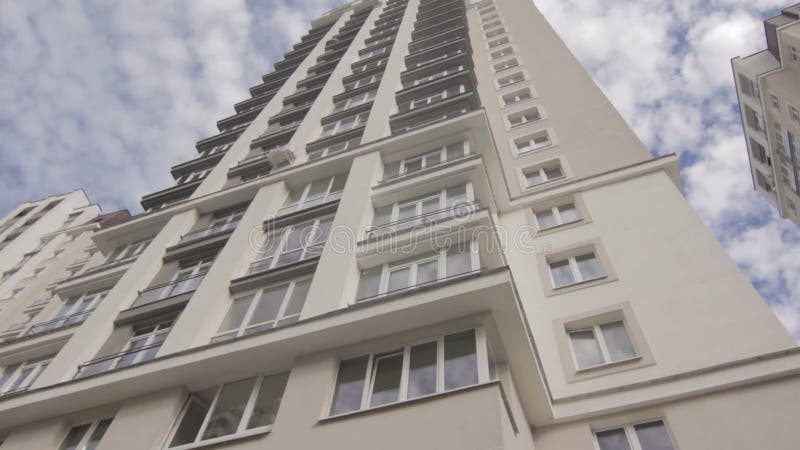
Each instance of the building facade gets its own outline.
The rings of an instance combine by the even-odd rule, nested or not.
[[[800,413],[800,349],[684,199],[675,155],[653,158],[532,3],[518,0],[359,0],[325,13],[228,118],[218,121],[219,134],[197,142],[198,157],[171,168],[177,185],[143,197],[144,214],[94,232],[90,238],[98,251],[86,268],[53,287],[60,300],[103,294],[81,325],[66,328],[58,342],[38,337],[1,346],[3,374],[0,380],[0,449],[354,449],[500,449],[585,450],[796,449],[800,436],[793,423]],[[34,383],[8,393],[22,366],[38,372]],[[25,359],[45,346],[49,357],[44,367]]]
[[[732,65],[754,188],[763,194],[778,211],[781,217],[792,220],[796,225],[800,225],[800,3],[782,10],[780,14],[764,21],[766,38],[768,48],[749,56],[732,58]]]

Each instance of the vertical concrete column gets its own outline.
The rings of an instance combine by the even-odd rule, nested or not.
[[[162,448],[164,439],[168,434],[186,399],[186,390],[182,388],[174,388],[140,397],[136,397],[124,403],[115,416],[111,425],[98,445],[97,450],[140,450]]]
[[[208,343],[231,304],[229,290],[230,280],[244,275],[249,264],[256,258],[257,250],[256,246],[261,240],[263,224],[265,219],[276,212],[285,198],[286,192],[283,182],[279,182],[262,187],[255,196],[239,224],[217,256],[213,265],[173,326],[169,335],[160,349],[159,356],[165,355]]]
[[[362,145],[391,135],[391,130],[389,124],[389,118],[396,110],[395,92],[402,88],[400,76],[405,68],[405,62],[418,8],[419,0],[410,0],[407,6],[397,34],[380,84],[378,89],[362,140]]]
[[[193,198],[200,197],[221,190],[228,179],[227,174],[229,169],[236,166],[246,157],[250,150],[250,143],[261,135],[269,127],[268,120],[284,108],[283,99],[295,92],[297,82],[305,78],[309,67],[315,65],[317,57],[325,52],[325,44],[338,30],[346,19],[346,14],[336,20],[338,21],[317,44],[301,63],[269,102],[264,107],[253,121],[239,137],[225,155],[192,195]]]
[[[16,429],[4,440],[1,446],[3,450],[22,450],[45,449],[56,449],[64,438],[69,429],[64,420],[57,418],[24,426]]]
[[[128,308],[137,298],[139,291],[144,290],[162,266],[162,261],[166,248],[176,244],[179,240],[193,225],[197,219],[197,210],[188,210],[174,215],[154,238],[145,250],[130,267],[95,310],[64,346],[35,383],[33,388],[49,385],[70,379],[75,375],[78,365],[93,359],[113,330],[115,318],[120,311]]]
[[[307,296],[305,305],[301,315],[301,320],[344,307],[350,299],[354,298],[359,279],[359,273],[355,252],[358,239],[371,216],[371,190],[377,179],[381,165],[380,153],[375,152],[354,159],[333,223],[328,243],[323,251]]]

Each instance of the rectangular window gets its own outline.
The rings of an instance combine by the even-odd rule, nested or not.
[[[534,211],[539,231],[545,230],[566,224],[576,222],[581,220],[581,217],[574,203],[570,202],[548,208],[536,210]]]
[[[4,367],[0,380],[0,396],[26,391],[32,386],[41,374],[47,367],[55,355],[47,355],[49,356],[34,359],[18,364],[12,364]]]
[[[255,377],[224,384],[191,394],[181,414],[171,437],[169,447],[174,449],[193,448],[193,443],[206,442],[210,443],[225,441],[227,437],[233,437],[250,432],[265,431],[269,429],[276,418],[285,387],[288,380],[289,372]]]
[[[316,180],[300,188],[290,190],[289,194],[284,204],[279,210],[277,215],[281,216],[339,199],[343,190],[347,177],[347,173],[343,173],[328,177]]]
[[[504,57],[513,54],[513,49],[510,47],[502,49],[492,52],[490,55],[491,59],[496,60]]]
[[[521,82],[525,80],[525,75],[521,72],[517,72],[517,73],[501,78],[497,80],[498,87],[502,88],[510,86]]]
[[[792,105],[788,105],[789,116],[790,120],[796,124],[798,126],[800,126],[800,108],[797,107]]]
[[[105,297],[109,291],[102,291],[100,292],[86,293],[81,295],[68,298],[50,320],[33,325],[26,333],[26,335],[33,335],[60,328],[71,325],[82,323],[94,310]]]
[[[598,324],[588,328],[572,330],[568,331],[576,365],[579,370],[592,368],[609,364],[629,360],[639,356],[630,338],[622,321],[609,322],[611,323]]]
[[[383,180],[392,179],[412,174],[438,165],[443,163],[461,158],[469,154],[469,150],[468,143],[462,141],[445,146],[422,154],[409,157],[399,161],[385,164],[384,169]]]
[[[96,449],[105,433],[112,422],[114,418],[107,418],[98,421],[74,426],[70,429],[64,440],[59,447],[59,450],[92,450]]]
[[[595,432],[595,437],[600,450],[674,450],[674,446],[663,421],[661,420],[652,421],[599,431]]]
[[[480,269],[480,260],[476,247],[469,240],[454,245],[449,249],[401,260],[370,268],[362,271],[358,291],[358,301],[370,299],[378,295],[386,294],[433,283],[442,279],[461,275]]]
[[[528,88],[507,94],[502,97],[504,106],[508,106],[528,100],[532,98],[532,94]]]
[[[326,137],[342,133],[364,125],[369,115],[369,112],[365,112],[344,118],[324,126],[320,137]]]
[[[334,216],[327,216],[322,218],[310,220],[299,224],[288,226],[270,233],[258,249],[259,259],[253,262],[248,270],[248,274],[261,272],[308,259],[313,257],[320,256],[328,236]]]
[[[412,399],[474,385],[489,380],[489,362],[485,352],[486,346],[482,329],[473,329],[444,336],[425,342],[406,346],[386,352],[342,360],[340,364],[330,412],[332,416]]]
[[[339,101],[335,103],[332,113],[336,113],[348,109],[370,102],[374,99],[377,91],[373,90],[365,93],[362,93]]]
[[[556,259],[548,262],[554,287],[558,288],[605,277],[606,275],[600,262],[594,252],[589,252],[561,259]]]
[[[474,209],[474,196],[471,183],[466,183],[426,194],[415,198],[376,208],[373,220],[373,231],[379,227],[383,233],[391,231],[398,232],[419,226],[427,225],[464,214]]]
[[[125,261],[132,260],[144,251],[151,241],[151,239],[147,239],[145,240],[139,241],[123,246],[115,248],[108,256],[103,264],[110,264],[121,263]]]
[[[418,108],[432,104],[448,98],[454,97],[463,93],[466,92],[466,88],[463,84],[458,86],[454,86],[444,90],[425,97],[413,100],[408,105],[408,110],[412,110]]]
[[[357,89],[364,86],[371,84],[376,83],[381,79],[382,74],[373,74],[373,75],[365,77],[352,81],[343,85],[346,91]]]
[[[323,148],[318,149],[308,152],[309,161],[313,161],[358,147],[361,142],[361,136],[344,141],[335,143]]]
[[[512,128],[524,125],[530,123],[535,122],[541,119],[541,115],[540,111],[538,107],[534,107],[529,109],[519,112],[508,115],[507,118],[509,126]]]
[[[158,352],[162,344],[168,335],[173,324],[173,318],[156,324],[138,325],[133,326],[133,333],[125,347],[122,354],[114,361],[112,367],[119,368],[141,363],[153,359]]]
[[[520,154],[537,150],[551,146],[552,142],[549,134],[547,130],[542,130],[535,133],[514,139],[514,146],[517,153]]]
[[[746,94],[753,97],[759,97],[759,91],[758,86],[755,82],[744,75],[739,73],[739,79],[741,90]]]
[[[491,39],[499,36],[507,32],[504,28],[498,28],[500,29],[493,30],[485,33],[485,38],[487,39]]]
[[[255,292],[234,298],[230,308],[220,327],[216,336],[212,338],[212,342],[222,341],[297,322],[305,302],[312,278],[303,278],[279,285],[275,285],[260,289]]]
[[[745,123],[751,128],[756,131],[765,132],[766,129],[764,123],[762,115],[758,112],[754,110],[748,105],[744,105],[744,115]],[[791,104],[789,107],[790,114],[791,112]]]
[[[556,165],[554,166],[546,166],[537,168],[529,169],[524,173],[528,188],[541,185],[545,183],[565,177],[560,166]]]

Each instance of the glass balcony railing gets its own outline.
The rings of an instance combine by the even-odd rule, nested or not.
[[[129,366],[151,360],[155,357],[163,342],[160,341],[153,344],[131,350],[101,357],[84,363],[78,366],[78,371],[75,378],[81,378],[115,369]]]
[[[426,212],[422,214],[411,217],[404,218],[375,226],[367,230],[367,237],[384,236],[394,234],[419,226],[429,225],[434,223],[452,219],[463,219],[469,217],[480,208],[480,204],[477,200],[472,202],[458,203],[442,209]]]
[[[193,276],[183,279],[173,281],[166,284],[159,285],[152,287],[140,292],[139,296],[132,307],[138,307],[156,302],[182,294],[195,291],[205,277],[206,272],[204,272]]]
[[[94,311],[94,307],[81,312],[61,317],[44,322],[38,323],[29,328],[25,335],[26,336],[32,336],[46,332],[82,323]]]
[[[181,238],[180,243],[184,243],[201,239],[205,237],[218,234],[235,229],[239,223],[238,219],[237,221],[214,225],[199,229],[186,234]]]

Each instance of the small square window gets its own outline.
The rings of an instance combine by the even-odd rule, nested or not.
[[[525,172],[525,176],[528,187],[534,187],[550,181],[564,177],[561,167],[556,165],[557,166],[541,167]]]
[[[520,112],[508,115],[507,117],[510,127],[515,127],[540,120],[542,118],[541,113],[538,107],[534,107]]]
[[[543,130],[514,140],[514,145],[516,152],[520,154],[544,148],[552,145],[552,141],[547,130]]]
[[[540,231],[566,224],[576,222],[582,219],[573,201],[549,208],[540,210],[535,212],[536,220]]]
[[[526,88],[521,90],[504,95],[502,98],[504,106],[508,106],[528,100],[533,98],[530,90]]]
[[[511,75],[498,79],[497,82],[498,86],[502,88],[505,87],[510,86],[514,84],[519,83],[525,80],[525,76],[522,72],[518,72]]]
[[[591,327],[568,331],[576,365],[579,370],[587,369],[617,362],[630,360],[639,356],[626,329],[623,321],[616,321],[608,323],[598,324]]]
[[[548,261],[552,281],[555,288],[559,288],[606,277],[605,272],[599,260],[594,252],[591,251],[577,255]]]

